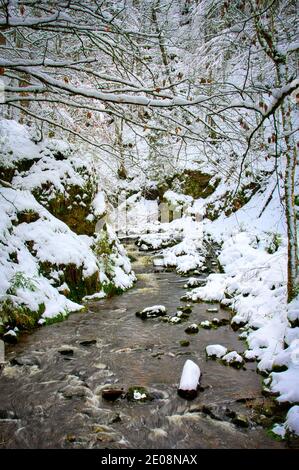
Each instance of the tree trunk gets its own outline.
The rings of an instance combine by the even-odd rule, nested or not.
[[[288,302],[292,301],[298,293],[298,289],[299,285],[298,280],[298,256],[297,233],[297,228],[295,204],[294,189],[295,191],[295,175],[297,155],[295,146],[290,143],[289,138],[286,134],[290,129],[290,121],[289,116],[286,115],[284,107],[283,105],[281,109],[282,117],[283,130],[285,134],[286,156],[285,182],[285,194],[286,214],[288,238],[288,281],[287,286],[288,298]]]

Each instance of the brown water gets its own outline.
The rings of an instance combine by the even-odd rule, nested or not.
[[[234,425],[227,416],[227,411],[241,412],[252,419],[252,410],[237,400],[261,400],[261,379],[252,363],[246,364],[246,370],[237,370],[205,358],[205,347],[209,344],[222,344],[230,349],[243,350],[244,346],[229,326],[223,326],[215,330],[202,330],[196,335],[187,335],[184,331],[188,324],[215,317],[229,317],[229,312],[220,310],[217,314],[207,312],[208,304],[194,304],[190,322],[173,325],[154,319],[143,321],[135,316],[136,311],[154,304],[164,304],[171,314],[183,303],[180,298],[185,292],[183,288],[184,279],[173,272],[155,272],[149,258],[137,252],[133,245],[128,249],[139,259],[133,264],[138,280],[135,287],[123,295],[95,302],[90,305],[88,312],[73,314],[64,322],[41,328],[30,334],[24,335],[18,345],[7,347],[7,364],[0,377],[0,448],[81,448],[276,448],[285,446],[271,439],[263,428],[251,422],[250,428],[242,429]],[[177,396],[177,386],[184,363],[187,358],[194,360],[201,367],[203,389],[195,400],[187,401]],[[131,402],[123,398],[112,403],[102,399],[101,390],[111,384],[126,389],[131,386],[145,386],[158,397],[149,403]],[[214,413],[212,417],[200,412],[202,405],[210,406]],[[62,355],[58,350],[65,345],[73,350],[73,355]],[[187,347],[179,346],[182,339],[188,339],[191,344]],[[85,340],[96,340],[95,344],[84,346],[80,343]]]

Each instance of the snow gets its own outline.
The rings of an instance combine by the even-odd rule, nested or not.
[[[161,254],[163,257],[163,265],[165,266],[176,267],[176,272],[183,274],[189,272],[189,271],[198,269],[203,266],[204,257],[202,253],[203,248],[202,241],[202,227],[189,216],[184,216],[180,219],[177,219],[169,224],[170,229],[174,232],[179,230],[181,241],[173,246],[162,250]]]
[[[206,352],[208,357],[212,357],[215,356],[218,358],[222,358],[227,352],[227,348],[221,345],[217,344],[213,345],[210,345],[206,347]]]
[[[6,334],[7,335],[13,336],[16,337],[17,335],[17,333],[13,330],[11,329],[7,331]]]
[[[87,278],[98,272],[101,282],[110,282],[109,277],[117,288],[126,289],[132,286],[136,276],[131,272],[131,265],[122,246],[117,240],[113,231],[108,227],[110,244],[113,240],[113,250],[110,257],[111,269],[107,278],[106,265],[99,260],[91,249],[92,240],[85,236],[79,236],[72,232],[67,225],[50,214],[44,207],[40,205],[29,191],[24,191],[7,188],[0,188],[1,201],[0,210],[0,239],[3,244],[0,257],[1,271],[2,275],[0,279],[0,294],[2,298],[7,298],[19,305],[25,305],[34,311],[38,310],[40,304],[45,304],[45,310],[42,316],[43,320],[55,317],[60,314],[65,315],[73,311],[80,310],[82,306],[66,298],[61,292],[69,289],[65,282],[55,288],[52,284],[54,280],[59,282],[60,270],[69,265],[75,266],[82,271],[83,278]],[[12,295],[7,293],[16,273],[23,273],[26,278],[32,280],[33,289],[17,288],[16,293]],[[38,219],[30,223],[25,222],[17,224],[18,214],[31,211],[37,214]],[[52,266],[50,279],[43,276],[40,271],[40,266],[43,262],[48,263]],[[17,252],[18,263],[12,263],[8,257],[11,252]]]
[[[274,361],[274,366],[286,366],[287,370],[278,373],[273,371],[270,375],[271,379],[271,390],[276,393],[278,392],[280,396],[276,399],[280,402],[287,402],[294,403],[299,402],[299,339],[294,339],[289,347],[277,354]]]
[[[1,201],[0,210],[1,214],[0,233],[0,238],[3,244],[0,260],[1,268],[0,294],[2,299],[7,298],[19,305],[23,304],[34,311],[38,310],[39,305],[44,304],[45,308],[43,319],[52,318],[60,314],[66,315],[70,312],[81,309],[80,305],[67,299],[52,286],[50,280],[40,274],[39,261],[49,261],[54,264],[69,263],[84,267],[85,274],[88,275],[96,270],[96,260],[91,251],[86,250],[86,246],[81,241],[65,224],[54,217],[43,207],[35,199],[29,192],[4,188],[0,188]],[[22,273],[27,278],[32,280],[33,288],[17,287],[15,294],[5,294],[17,273]],[[40,218],[31,224],[23,223],[14,226],[12,222],[17,220],[17,213],[31,210],[36,212]],[[10,262],[9,254],[13,251],[17,252],[18,264]],[[25,243],[32,240],[36,251],[35,257],[30,251]]]
[[[163,305],[155,305],[151,307],[148,307],[142,310],[143,313],[155,313],[166,312],[166,307]]]
[[[295,435],[295,436],[299,436],[299,406],[295,405],[290,408],[287,414],[285,423],[281,424],[275,424],[273,428],[272,427],[272,432],[281,437],[281,438],[285,438],[286,434]]]
[[[139,391],[135,390],[134,391],[134,396],[133,394],[134,400],[139,400],[147,398],[146,394],[144,393],[140,393]]]
[[[50,183],[58,192],[65,193],[65,188],[69,185],[75,185],[83,187],[84,183],[84,179],[75,169],[70,160],[55,160],[51,154],[42,156],[38,162],[34,163],[30,169],[24,174],[15,176],[12,181],[13,187],[31,191],[42,186]],[[51,193],[50,197],[55,197],[55,192]]]
[[[98,192],[93,201],[94,213],[97,216],[101,216],[105,213],[106,209],[105,193],[101,191],[99,192]]]
[[[83,297],[82,301],[85,302],[91,301],[95,301],[100,300],[106,297],[107,296],[105,292],[103,291],[101,291],[94,294]]]
[[[187,207],[191,205],[194,199],[190,196],[182,194],[179,194],[173,191],[169,190],[164,193],[164,199],[168,202],[170,206],[174,208],[179,207],[184,208],[182,207]]]
[[[40,146],[39,144],[35,144],[31,139],[28,129],[13,120],[1,119],[0,124],[0,160],[5,167],[13,166],[13,163],[24,159],[28,160],[39,158]]]
[[[291,407],[287,414],[285,426],[286,430],[297,435],[299,435],[299,405],[294,405],[296,406]]]
[[[264,249],[270,241],[259,233],[259,241],[253,232],[240,232],[227,237],[223,243],[219,260],[226,273],[209,274],[206,286],[193,289],[187,296],[194,301],[198,299],[211,301],[215,300],[222,301],[228,296],[233,297],[231,305],[236,313],[231,322],[237,324],[248,324],[248,334],[246,338],[250,349],[255,350],[255,354],[260,360],[259,367],[262,371],[271,369],[274,355],[278,353],[283,347],[284,335],[287,324],[286,313],[286,306],[282,311],[282,306],[285,305],[286,289],[286,245],[283,240],[277,251],[271,255]]]
[[[180,381],[179,388],[181,390],[196,390],[198,386],[201,374],[201,372],[199,366],[191,360],[187,360],[184,365]]]
[[[203,327],[209,327],[211,326],[211,322],[207,320],[200,322],[200,326]]]

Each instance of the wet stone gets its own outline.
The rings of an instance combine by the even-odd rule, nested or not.
[[[96,344],[97,342],[97,340],[95,339],[85,339],[87,340],[80,341],[80,345],[86,347],[88,347]]]
[[[19,356],[14,358],[9,362],[13,365],[22,366],[40,366],[40,362],[39,359],[33,356]]]
[[[74,349],[73,349],[69,347],[63,347],[58,350],[58,351],[61,355],[66,356],[73,356],[74,352]]]
[[[143,402],[150,401],[154,398],[153,397],[148,391],[146,388],[137,386],[133,386],[135,387],[130,387],[127,392],[126,397],[128,401],[139,402]]]
[[[188,314],[192,313],[192,306],[188,304],[186,306],[182,306],[178,308],[178,312],[179,311],[183,313]]]
[[[188,340],[181,340],[180,342],[180,346],[184,347],[188,347],[190,345],[190,341]]]
[[[183,320],[185,320],[189,319],[190,315],[189,313],[184,313],[180,311],[178,311],[177,316],[178,317]]]
[[[16,413],[12,410],[0,410],[0,420],[15,420],[19,419]]]
[[[202,405],[200,412],[211,417],[213,419],[219,421],[223,421],[223,410],[221,413],[221,410],[219,408],[212,405]]]
[[[13,331],[9,331],[3,335],[3,341],[9,344],[16,344],[18,342],[18,338],[16,333]]]
[[[246,322],[241,321],[237,323],[238,322],[231,321],[230,326],[231,324],[231,328],[235,331],[239,330],[239,329],[244,327],[246,324]]]
[[[160,306],[156,306],[148,307],[146,308],[141,311],[137,311],[136,314],[136,316],[144,320],[150,318],[162,317],[166,315],[166,308],[162,305],[158,305]]]
[[[198,394],[198,389],[188,390],[178,389],[178,395],[182,398],[186,399],[187,400],[192,400],[196,398]]]
[[[122,388],[104,388],[101,393],[103,398],[106,400],[110,401],[114,401],[124,395],[124,389]]]
[[[244,415],[240,414],[236,414],[234,418],[232,419],[232,423],[234,424],[238,427],[244,428],[248,428],[249,426],[249,422],[248,418]]]

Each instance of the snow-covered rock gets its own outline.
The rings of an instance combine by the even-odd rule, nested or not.
[[[295,405],[289,409],[286,419],[285,426],[286,431],[292,434],[299,436],[299,406]]]
[[[208,345],[206,348],[206,353],[208,357],[215,358],[222,358],[227,352],[227,348],[221,345],[217,344],[215,345]]]
[[[165,316],[167,311],[165,306],[161,305],[153,305],[155,306],[147,307],[145,308],[141,311],[136,312],[136,316],[142,318],[142,319],[153,318],[164,316]]]
[[[235,351],[232,351],[222,356],[222,361],[226,364],[230,365],[237,368],[242,367],[242,366],[244,363],[242,356]]]
[[[201,376],[201,372],[199,366],[191,360],[187,360],[184,365],[179,385],[178,390],[178,394],[182,397],[188,399],[192,399],[196,397]]]

